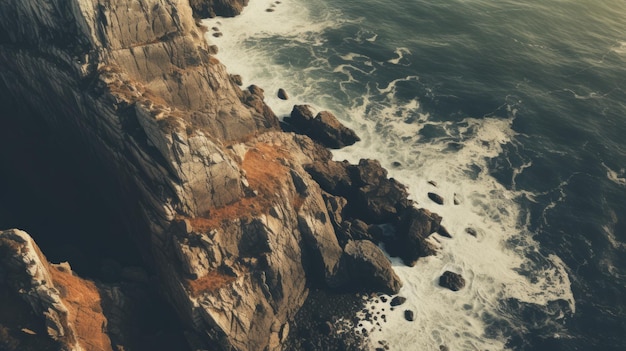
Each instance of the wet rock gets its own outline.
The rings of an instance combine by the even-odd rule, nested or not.
[[[404,263],[410,266],[414,266],[418,258],[436,254],[436,248],[432,242],[427,240],[430,235],[439,229],[441,220],[440,216],[425,209],[419,209],[411,207],[403,213],[401,218],[396,225],[396,232],[395,236],[385,240],[386,248],[389,253],[393,256],[397,256],[403,259]]]
[[[443,287],[447,288],[453,291],[457,291],[461,289],[465,286],[465,279],[459,274],[449,271],[445,271],[442,275],[439,280],[439,285]]]
[[[391,300],[390,305],[394,307],[397,306],[404,304],[406,302],[406,298],[402,296],[396,296]]]
[[[287,92],[282,88],[280,88],[277,93],[277,97],[282,100],[288,100],[289,98]]]
[[[465,229],[465,231],[466,233],[475,237],[477,237],[477,231],[473,228],[469,227]]]
[[[197,0],[195,1],[190,1],[189,3],[193,11],[194,16],[197,18],[203,18],[220,16],[225,17],[233,17],[240,14],[245,6],[247,6],[249,0],[222,0],[218,1],[204,0]]]
[[[458,205],[462,202],[461,201],[457,194],[455,193],[454,192],[453,201],[454,205]]]
[[[404,313],[404,318],[408,321],[414,321],[414,312],[410,310],[405,310]]]
[[[449,238],[452,238],[452,236],[446,228],[442,225],[441,224],[439,228],[436,232],[442,236]]]
[[[306,135],[317,141],[323,145],[330,148],[337,149],[345,147],[353,144],[361,140],[354,131],[341,124],[333,114],[327,111],[323,111],[314,116],[310,106],[306,105],[295,105],[290,116],[284,120],[291,125],[297,133]]]
[[[443,205],[444,203],[444,198],[437,194],[432,192],[428,192],[428,194],[427,194],[429,198],[430,199],[434,202],[440,205]]]

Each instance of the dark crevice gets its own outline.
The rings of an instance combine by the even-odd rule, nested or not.
[[[160,294],[153,270],[150,253],[140,249],[138,244],[149,237],[150,233],[139,213],[137,195],[130,184],[123,184],[124,177],[105,167],[98,156],[72,133],[71,127],[66,131],[59,127],[51,128],[42,116],[24,104],[14,102],[5,94],[1,94],[0,131],[0,230],[18,228],[30,233],[49,261],[55,263],[67,261],[78,275],[103,283],[119,286],[130,301],[127,333],[132,338],[129,342],[133,350],[186,350],[182,325],[173,310]],[[144,282],[129,281],[119,268],[135,267],[146,272],[149,279]],[[119,267],[112,275],[111,267]]]

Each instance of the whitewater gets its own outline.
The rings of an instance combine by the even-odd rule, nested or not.
[[[411,197],[418,205],[443,216],[442,223],[452,235],[452,240],[435,234],[432,238],[440,248],[437,255],[420,259],[415,267],[406,267],[399,259],[391,258],[394,269],[405,284],[399,294],[407,298],[407,302],[395,310],[387,312],[387,322],[378,327],[365,321],[361,323],[368,330],[373,350],[382,340],[393,350],[438,350],[442,344],[452,350],[509,350],[511,338],[526,333],[527,322],[520,312],[519,305],[531,305],[550,317],[535,321],[551,326],[555,338],[571,338],[560,322],[577,312],[567,267],[556,254],[543,254],[529,229],[529,215],[521,208],[520,199],[532,200],[536,194],[515,187],[517,176],[534,163],[531,159],[510,164],[510,186],[503,186],[489,171],[494,159],[503,158],[506,149],[519,147],[519,133],[512,128],[520,102],[515,96],[506,97],[492,113],[479,116],[464,115],[449,119],[423,111],[419,97],[406,95],[406,91],[418,86],[428,94],[428,83],[422,83],[420,75],[407,68],[413,57],[410,48],[399,46],[386,52],[374,52],[366,46],[384,40],[374,25],[363,18],[351,17],[322,1],[285,0],[279,1],[253,0],[240,16],[233,18],[217,18],[204,20],[207,41],[219,47],[218,59],[226,65],[230,73],[242,75],[244,86],[255,84],[265,89],[266,103],[281,117],[287,116],[294,104],[309,104],[319,110],[331,110],[343,123],[357,132],[363,141],[333,153],[335,159],[357,163],[362,158],[378,159],[392,177],[407,185]],[[467,280],[466,287],[456,293],[438,286],[438,277],[447,270],[459,273]],[[447,201],[439,206],[427,197],[427,192],[436,192]],[[388,306],[376,298],[366,303],[378,311]],[[286,102],[275,96],[279,88],[284,88],[291,97]],[[403,310],[414,310],[415,322],[405,320]],[[339,39],[325,35],[329,31],[346,34]],[[467,229],[476,231],[476,237],[468,234]],[[433,46],[447,44],[432,42]],[[351,50],[363,46],[363,50]]]

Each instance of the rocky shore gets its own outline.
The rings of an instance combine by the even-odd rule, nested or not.
[[[0,2],[0,100],[3,104],[0,160],[7,197],[0,199],[0,226],[11,225],[13,218],[51,217],[51,223],[64,223],[61,228],[45,224],[32,233],[1,227],[0,241],[0,350],[230,350],[363,349],[365,334],[339,332],[337,321],[362,309],[363,293],[397,294],[402,284],[379,245],[409,265],[437,250],[430,234],[447,234],[438,215],[417,207],[409,198],[405,186],[391,178],[376,160],[362,160],[356,165],[333,160],[329,148],[340,148],[360,141],[357,135],[328,111],[315,112],[300,102],[282,123],[264,102],[264,91],[256,85],[241,89],[204,40],[205,29],[195,19],[207,16],[232,16],[239,13],[248,0],[124,0],[113,2],[98,0],[11,0]],[[51,171],[59,174],[52,186],[44,180]],[[382,231],[380,224],[388,224],[392,230]],[[55,259],[46,258],[48,247]]]

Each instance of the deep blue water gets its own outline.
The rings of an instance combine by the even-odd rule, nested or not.
[[[485,217],[483,243],[491,242],[493,227],[508,233],[499,240],[502,250],[524,258],[512,271],[531,286],[522,298],[506,289],[508,278],[499,283],[499,272],[477,267],[483,262],[463,252],[462,245],[450,243],[438,260],[475,276],[475,285],[494,283],[484,295],[479,286],[469,299],[478,301],[467,309],[467,325],[481,319],[484,328],[463,328],[442,337],[434,331],[429,338],[445,345],[450,336],[477,340],[470,342],[448,342],[462,349],[484,349],[480,340],[501,340],[492,349],[539,350],[626,350],[626,0],[420,0],[304,1],[290,0],[276,6],[274,26],[255,30],[249,22],[231,28],[243,37],[225,29],[225,38],[237,44],[237,49],[218,41],[225,51],[224,60],[231,71],[239,69],[236,57],[244,50],[247,62],[258,60],[258,67],[243,74],[266,89],[280,83],[297,98],[334,111],[343,121],[361,133],[364,141],[339,156],[373,156],[389,167],[394,160],[403,164],[390,174],[410,183],[416,177],[434,177],[455,191],[465,191],[466,206],[436,211],[460,216],[449,225],[464,225],[459,221],[477,214]],[[306,14],[280,15],[280,9],[307,8]],[[279,113],[289,112],[280,101],[269,99]],[[552,271],[563,263],[564,272],[542,275],[537,271]],[[419,194],[424,178],[409,185]],[[564,291],[562,299],[557,292],[542,297],[542,290]],[[280,21],[296,18],[309,24]],[[419,294],[418,282],[409,291]],[[567,294],[573,294],[573,306],[568,303]],[[439,167],[429,161],[441,157]],[[399,348],[410,350],[409,343]]]

